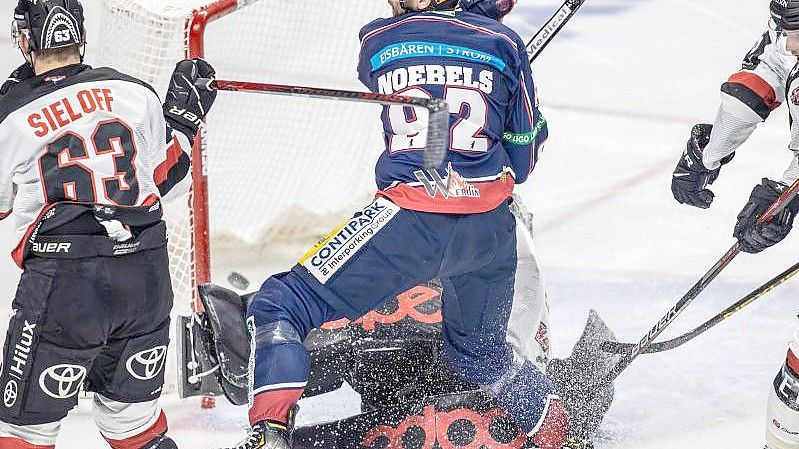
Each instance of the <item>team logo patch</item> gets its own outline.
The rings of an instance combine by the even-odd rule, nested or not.
[[[166,358],[167,346],[157,346],[157,347],[139,352],[128,358],[126,362],[126,367],[129,373],[136,379],[145,381],[153,379],[162,371]]]
[[[794,105],[799,106],[799,86],[792,91],[792,92],[790,97],[791,101]]]
[[[3,397],[3,402],[6,408],[12,408],[16,402],[18,395],[18,383],[14,380],[9,380],[4,388]]]
[[[43,392],[54,399],[66,399],[78,394],[80,388],[87,373],[86,368],[77,365],[62,364],[51,367],[42,372],[39,378],[39,385]]]
[[[443,179],[436,170],[418,170],[413,173],[417,179],[424,187],[427,194],[434,199],[439,191],[444,199],[464,197],[480,198],[480,191],[473,183],[469,182],[455,170],[450,162],[447,168],[447,176]]]
[[[299,262],[319,281],[324,284],[362,247],[396,216],[400,208],[386,199],[380,198],[373,203],[357,213],[345,223],[336,229],[301,258]]]

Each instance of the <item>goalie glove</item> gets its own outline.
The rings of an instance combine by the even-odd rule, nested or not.
[[[757,253],[783,240],[791,230],[795,216],[799,209],[799,199],[795,198],[771,220],[765,223],[757,224],[757,218],[789,187],[782,183],[763,178],[762,183],[753,188],[749,200],[737,217],[737,221],[734,231],[734,235],[738,240],[742,251],[749,253]]]
[[[192,140],[200,128],[201,124],[214,102],[217,94],[216,90],[209,87],[195,85],[199,79],[214,79],[215,72],[212,66],[202,59],[182,60],[176,66],[172,76],[163,107],[166,120],[173,128],[183,133]]]
[[[5,95],[13,88],[24,81],[35,76],[33,68],[26,62],[13,71],[5,82],[0,87],[0,95]]]
[[[707,124],[698,124],[693,127],[686,149],[681,156],[673,173],[671,189],[674,197],[679,203],[701,208],[709,208],[714,198],[713,192],[706,188],[716,180],[720,171],[720,167],[713,170],[706,169],[701,158],[703,150],[710,140],[713,125]],[[720,161],[722,165],[727,164],[734,156],[734,152]]]

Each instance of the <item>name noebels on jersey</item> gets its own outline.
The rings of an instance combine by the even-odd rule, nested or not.
[[[378,78],[378,84],[379,92],[383,94],[391,94],[409,87],[420,85],[433,85],[464,86],[478,89],[486,94],[491,94],[493,90],[493,73],[489,70],[481,70],[475,75],[475,69],[456,65],[417,65],[395,69],[387,72]]]

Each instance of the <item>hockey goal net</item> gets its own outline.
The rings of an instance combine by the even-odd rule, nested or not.
[[[230,271],[241,271],[259,283],[275,269],[286,270],[294,263],[280,254],[300,255],[299,246],[311,244],[374,192],[372,166],[383,146],[378,106],[221,91],[209,116],[202,142],[193,153],[193,191],[187,200],[165,206],[170,238],[171,272],[177,313],[190,312],[195,284],[210,280],[225,285]],[[363,90],[357,81],[358,31],[362,25],[391,12],[383,0],[340,0],[333,2],[298,0],[287,2],[248,0],[102,0],[102,25],[98,65],[109,66],[151,83],[163,98],[174,64],[185,56],[206,58],[222,79]]]

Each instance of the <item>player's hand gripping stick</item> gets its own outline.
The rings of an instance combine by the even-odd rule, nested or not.
[[[739,243],[737,241],[710,269],[637,343],[633,345],[630,351],[624,354],[602,382],[604,383],[611,382],[640,354],[647,351],[657,336],[661,334],[666,327],[671,324],[674,320],[741,251]],[[757,223],[761,224],[772,219],[792,200],[799,190],[799,179],[782,193],[776,201],[758,218]]]
[[[199,88],[229,91],[245,92],[339,100],[380,104],[385,106],[396,105],[413,106],[427,109],[429,113],[427,142],[424,152],[424,168],[428,170],[435,170],[442,164],[449,146],[449,107],[444,100],[423,98],[400,95],[330,89],[322,88],[221,80],[199,79],[196,84]]]

